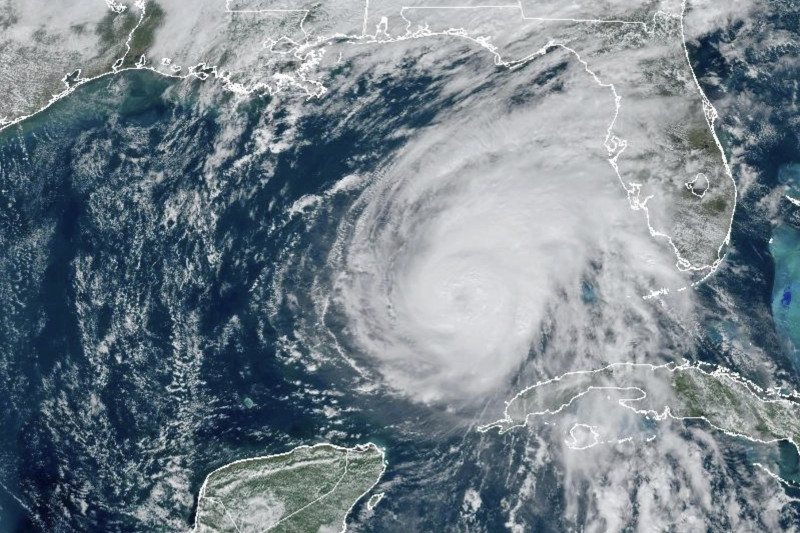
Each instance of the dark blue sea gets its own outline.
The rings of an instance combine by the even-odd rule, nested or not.
[[[350,446],[370,440],[386,448],[389,467],[382,482],[388,496],[367,521],[363,502],[350,517],[355,531],[506,531],[506,495],[522,489],[523,477],[515,470],[530,443],[521,435],[504,439],[464,431],[456,416],[375,392],[368,397],[349,388],[351,369],[341,362],[310,373],[303,359],[289,356],[297,339],[294,324],[307,303],[282,298],[274,281],[311,289],[310,277],[291,255],[297,247],[315,250],[302,260],[323,262],[333,242],[336,219],[315,221],[329,231],[308,234],[302,220],[285,217],[286,210],[304,195],[318,194],[351,173],[367,174],[403,144],[402,128],[412,131],[435,120],[437,111],[418,104],[431,96],[432,79],[404,72],[380,80],[364,79],[363,90],[381,94],[343,124],[317,100],[302,102],[309,110],[298,120],[276,96],[239,100],[219,92],[209,101],[209,91],[199,81],[173,82],[148,72],[130,72],[90,83],[42,113],[0,133],[0,473],[0,532],[169,531],[191,529],[199,487],[208,472],[230,461],[327,440]],[[721,115],[720,134],[727,151],[736,152],[734,171],[756,176],[739,201],[726,266],[696,290],[708,309],[708,334],[691,358],[736,368],[737,362],[724,343],[746,328],[756,348],[772,354],[775,369],[787,384],[800,385],[800,209],[783,200],[772,213],[763,204],[778,186],[789,184],[800,195],[800,149],[795,108],[799,67],[784,59],[800,56],[800,45],[776,49],[767,44],[769,30],[791,32],[800,39],[800,6],[783,5],[781,15],[764,16],[759,27],[732,25],[689,47],[695,70]],[[559,473],[554,466],[540,475],[536,502],[518,514],[534,531],[564,531]],[[797,452],[788,444],[779,448],[780,476],[799,480]],[[464,493],[478,479],[484,504],[466,523],[462,517]],[[725,460],[742,465],[743,479],[752,473],[745,444],[738,444]],[[719,50],[734,39],[746,47],[745,60],[727,58]],[[265,149],[258,133],[266,128],[290,147]],[[741,309],[744,322],[730,322],[719,295]],[[799,506],[784,511],[782,526],[798,525]],[[356,192],[336,197],[343,212],[355,198]],[[749,63],[756,64],[770,76],[747,77]],[[745,108],[730,96],[742,93],[751,99]],[[750,379],[759,380],[759,369],[741,369]],[[596,301],[588,286],[584,298]]]

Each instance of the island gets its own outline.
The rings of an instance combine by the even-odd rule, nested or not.
[[[616,407],[630,410],[642,416],[655,420],[675,419],[679,420],[694,419],[702,420],[724,433],[756,442],[772,442],[783,440],[790,442],[800,451],[800,405],[797,394],[765,389],[724,368],[706,368],[692,364],[667,364],[658,366],[648,364],[618,363],[596,370],[571,372],[524,389],[507,403],[504,418],[479,428],[482,433],[495,428],[502,434],[514,428],[525,426],[531,418],[555,416],[584,400],[593,402],[610,401],[609,409]],[[587,424],[578,424],[583,427],[594,427]],[[589,422],[603,424],[602,420]]]

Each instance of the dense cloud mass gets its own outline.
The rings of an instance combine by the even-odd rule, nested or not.
[[[414,133],[398,153],[382,166],[346,217],[330,259],[334,286],[317,289],[328,294],[327,313],[343,313],[351,346],[379,364],[390,385],[420,400],[448,397],[472,398],[497,389],[524,363],[548,316],[557,315],[558,327],[596,335],[581,312],[580,291],[595,290],[620,314],[632,311],[656,283],[681,283],[669,270],[669,251],[660,249],[626,201],[602,141],[615,114],[615,101],[610,89],[600,86],[571,53],[558,49],[510,75],[497,74],[486,78],[479,91],[472,88],[446,96],[456,104],[447,109],[442,99],[423,102],[428,109],[442,109],[433,124]],[[517,96],[546,75],[555,77],[537,98],[526,99]],[[600,352],[562,355],[602,361],[631,355]],[[457,70],[445,83],[464,87],[473,67]],[[585,283],[594,275],[592,261],[603,277],[592,290]],[[626,328],[625,321],[608,316],[618,328]],[[566,353],[580,346],[557,347]],[[557,93],[546,89],[558,85]]]
[[[189,529],[205,474],[232,461],[326,441],[348,449],[373,440],[389,462],[373,492],[377,506],[355,503],[344,522],[355,531],[797,531],[796,447],[761,421],[759,439],[713,427],[700,411],[684,420],[666,415],[690,392],[659,374],[643,372],[636,384],[659,402],[646,414],[620,406],[632,382],[613,383],[554,400],[558,409],[530,417],[523,407],[510,431],[490,430],[521,391],[539,382],[616,363],[721,365],[739,372],[743,390],[769,398],[796,388],[797,370],[774,326],[770,305],[787,306],[788,284],[772,288],[771,229],[796,224],[787,183],[776,184],[768,160],[793,140],[797,63],[787,56],[799,31],[764,3],[658,2],[524,2],[508,6],[373,2],[319,5],[247,1],[200,2],[189,12],[180,0],[113,2],[45,16],[38,34],[36,2],[0,4],[0,70],[18,82],[0,104],[0,126],[42,108],[46,110],[0,131],[0,263],[0,295],[9,310],[0,317],[0,392],[10,399],[0,419],[8,430],[0,439],[0,524],[14,531]],[[742,399],[727,390],[710,407],[720,416]],[[263,499],[263,515],[275,520],[285,511],[283,501]]]

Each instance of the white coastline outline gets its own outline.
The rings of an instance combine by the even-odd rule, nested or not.
[[[88,78],[80,78],[62,92],[52,96],[50,100],[38,110],[10,121],[0,116],[0,131],[39,114],[86,83],[108,75],[133,70],[148,70],[169,78],[184,80],[193,77],[204,81],[211,75],[222,83],[223,88],[239,95],[247,95],[262,92],[272,95],[280,91],[283,83],[304,90],[308,99],[322,97],[327,91],[323,84],[306,76],[306,72],[319,64],[326,49],[316,52],[310,49],[335,39],[347,39],[352,44],[388,44],[413,39],[440,36],[464,38],[489,51],[494,57],[494,64],[512,69],[517,68],[555,47],[562,48],[574,56],[600,87],[607,88],[612,92],[616,106],[614,118],[608,128],[603,144],[609,153],[609,161],[627,195],[632,211],[643,210],[651,237],[666,239],[676,259],[676,268],[682,272],[693,272],[701,275],[700,279],[692,282],[690,286],[697,286],[714,274],[725,257],[723,251],[730,243],[733,222],[738,202],[738,189],[725,153],[714,126],[719,115],[705,94],[692,67],[686,42],[684,22],[687,0],[682,0],[680,15],[657,10],[653,15],[652,23],[611,19],[585,19],[530,17],[526,15],[522,3],[455,6],[399,6],[399,15],[407,24],[405,34],[390,38],[384,31],[386,24],[385,18],[378,24],[374,36],[366,33],[369,14],[369,0],[365,0],[364,16],[361,35],[333,34],[313,39],[303,25],[309,13],[308,9],[282,9],[230,10],[231,0],[225,0],[225,13],[303,13],[299,26],[305,37],[305,42],[299,44],[286,37],[286,41],[298,46],[290,52],[302,62],[295,72],[298,79],[294,80],[289,76],[276,77],[278,86],[274,87],[264,81],[247,88],[231,79],[231,73],[220,72],[218,66],[201,63],[190,68],[188,74],[178,75],[179,67],[173,67],[170,74],[147,65],[143,55],[133,67],[120,68],[130,51],[131,38],[147,14],[144,0],[137,0],[134,5],[140,10],[140,20],[127,37],[125,54],[113,64],[110,71]],[[639,25],[648,33],[654,31],[655,21],[658,16],[680,17],[680,30],[685,59],[702,102],[706,123],[713,136],[727,176],[733,185],[734,199],[726,236],[716,250],[716,258],[711,264],[695,265],[683,257],[671,236],[654,229],[646,203],[650,198],[639,199],[641,184],[631,182],[626,185],[616,162],[627,146],[627,140],[614,136],[612,131],[620,112],[622,98],[617,92],[613,83],[603,81],[590,69],[589,65],[576,50],[561,42],[551,41],[526,57],[515,60],[505,60],[494,45],[484,38],[470,36],[466,29],[453,27],[435,33],[425,28],[411,31],[411,22],[404,14],[409,9],[423,10],[430,9],[463,10],[490,9],[513,9],[519,11],[520,19],[583,24]],[[662,287],[642,297],[646,299],[669,293],[671,289]],[[273,46],[279,41],[267,41],[263,44]],[[109,9],[118,12],[108,0]],[[314,90],[302,85],[309,84]],[[686,290],[684,285],[678,291]]]
[[[382,470],[376,480],[371,486],[358,496],[346,511],[342,520],[342,528],[338,533],[346,533],[347,527],[347,519],[356,505],[380,483],[388,467],[385,449],[368,440],[368,443],[356,445],[350,448],[329,443],[320,443],[312,445],[300,445],[286,452],[262,456],[253,457],[236,460],[217,468],[207,474],[198,493],[198,503],[197,508],[199,509],[201,499],[205,499],[222,505],[226,514],[237,531],[239,531],[238,526],[233,518],[228,512],[223,503],[216,498],[205,496],[208,481],[211,476],[218,472],[237,464],[289,456],[298,450],[311,450],[317,448],[326,447],[345,452],[345,467],[342,475],[331,490],[293,512],[267,528],[265,532],[275,528],[281,523],[309,507],[334,492],[346,474],[350,452],[361,452],[373,449],[379,452],[381,456]],[[196,533],[198,529],[198,512],[196,511],[191,533]]]
[[[526,427],[529,420],[537,416],[549,416],[556,415],[569,407],[575,401],[594,390],[635,391],[638,396],[616,400],[619,406],[630,410],[639,415],[652,418],[658,421],[669,419],[678,421],[693,420],[702,420],[712,428],[726,435],[762,444],[771,444],[783,441],[790,442],[800,455],[800,438],[797,443],[789,436],[765,440],[732,430],[719,427],[703,416],[675,416],[667,405],[662,412],[649,409],[637,409],[633,404],[647,398],[647,392],[638,386],[600,386],[590,385],[555,409],[527,413],[521,422],[516,420],[507,412],[515,401],[530,390],[556,382],[573,375],[583,375],[594,374],[618,367],[644,368],[651,371],[666,370],[670,372],[683,371],[688,369],[697,370],[711,377],[723,376],[744,386],[756,400],[765,403],[791,402],[797,404],[800,399],[800,393],[793,391],[785,393],[777,389],[765,389],[727,368],[708,364],[687,362],[682,364],[670,363],[659,365],[643,363],[613,363],[594,370],[571,371],[547,380],[540,381],[523,389],[505,403],[503,418],[478,427],[477,431],[484,434],[496,428],[500,436],[512,430]],[[704,365],[715,369],[709,372],[703,369]]]
[[[620,183],[627,194],[631,209],[644,211],[649,232],[652,237],[666,239],[672,249],[677,261],[675,267],[682,272],[706,272],[699,280],[692,282],[691,286],[697,286],[714,274],[725,257],[724,248],[730,244],[733,221],[738,201],[738,189],[725,153],[717,134],[714,125],[719,115],[707,97],[701,86],[692,66],[686,42],[684,20],[687,0],[682,0],[680,15],[657,10],[653,15],[653,22],[615,20],[593,19],[569,19],[526,16],[521,2],[513,4],[466,6],[403,6],[400,10],[400,15],[406,22],[406,34],[383,42],[390,42],[414,38],[445,35],[465,38],[494,54],[496,65],[513,69],[521,66],[538,56],[546,54],[549,49],[559,47],[571,53],[582,65],[600,87],[610,89],[614,97],[616,108],[614,117],[607,130],[604,146],[609,152],[609,162],[614,170]],[[657,16],[680,17],[681,42],[686,62],[701,100],[706,124],[712,134],[724,167],[725,173],[733,185],[734,200],[726,235],[716,251],[717,258],[709,265],[694,265],[682,256],[670,235],[656,230],[652,225],[649,210],[646,204],[651,197],[639,198],[641,184],[631,182],[626,184],[618,168],[617,160],[627,146],[627,140],[616,136],[612,132],[620,113],[622,98],[612,82],[604,82],[594,73],[578,51],[561,42],[552,41],[522,59],[505,61],[494,45],[484,39],[471,37],[464,28],[451,28],[438,32],[432,32],[423,27],[415,32],[411,31],[412,22],[404,15],[409,10],[441,9],[445,10],[512,9],[519,10],[522,20],[530,20],[592,24],[637,25],[652,36]],[[663,288],[646,295],[645,299],[670,292],[670,288]],[[681,286],[678,291],[686,289]]]
[[[576,423],[570,428],[569,433],[570,441],[565,440],[565,445],[570,449],[578,451],[582,451],[593,447],[604,442],[599,440],[599,434],[596,430],[596,426],[583,423]],[[589,430],[593,439],[592,443],[582,446],[577,445],[578,440],[575,435],[575,431],[579,428],[585,428]]]
[[[695,196],[699,198],[703,198],[706,194],[710,188],[710,182],[707,177],[704,173],[700,172],[692,180],[685,182],[685,187]],[[694,185],[701,177],[706,180],[707,185],[703,192],[698,194],[694,189]]]
[[[380,492],[371,496],[368,501],[366,505],[367,505],[368,510],[372,510],[383,500],[385,496],[385,492]]]
[[[790,480],[785,479],[771,470],[760,462],[751,463],[760,469],[779,483],[785,487],[795,489],[800,489],[800,483]],[[794,498],[792,496],[791,500],[796,502],[800,502],[800,499]]]

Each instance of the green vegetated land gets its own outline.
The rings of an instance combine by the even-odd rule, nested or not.
[[[763,441],[780,440],[788,440],[800,448],[800,405],[795,400],[778,396],[763,397],[756,392],[753,386],[729,374],[721,373],[707,373],[695,368],[674,371],[671,377],[671,385],[676,394],[678,402],[671,410],[673,416],[680,418],[701,417],[718,428],[724,431]]]
[[[233,462],[209,474],[200,492],[195,527],[195,533],[258,531],[291,532],[343,531],[347,514],[354,504],[378,482],[385,468],[383,451],[373,444],[369,444],[352,448],[343,448],[331,445],[301,446],[287,453]]]
[[[635,364],[617,364],[595,371],[577,372],[535,385],[523,391],[509,402],[506,411],[506,418],[481,428],[482,432],[496,427],[502,433],[525,424],[530,416],[553,416],[562,410],[577,405],[581,397],[598,389],[613,390],[617,405],[621,408],[628,408],[645,415],[663,416],[668,412],[673,419],[702,418],[720,430],[754,440],[764,441],[785,440],[792,442],[800,449],[800,405],[794,397],[763,392],[759,388],[737,376],[723,371],[710,372],[695,366],[658,366]]]

